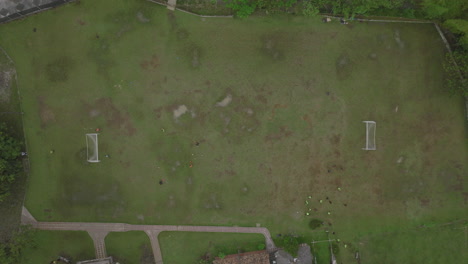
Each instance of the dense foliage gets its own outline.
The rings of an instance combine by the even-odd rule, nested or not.
[[[444,64],[444,68],[447,75],[445,84],[450,91],[455,94],[460,94],[468,98],[468,82],[466,74],[468,73],[468,53],[466,50],[458,51],[453,52],[453,55],[447,54],[445,63]]]
[[[7,132],[6,125],[4,124],[0,124],[0,203],[10,194],[10,188],[21,168],[21,162],[18,158],[20,154],[21,144]]]
[[[21,226],[21,228],[16,232],[14,234],[9,240],[3,243],[0,243],[0,263],[5,264],[15,264],[20,262],[21,250],[26,246],[30,246],[28,247],[34,246],[35,241],[34,240],[34,230],[28,226]]]
[[[238,17],[247,17],[256,10],[263,10],[267,12],[282,11],[293,11],[294,6],[301,11],[299,12],[306,15],[321,13],[329,13],[337,15],[342,15],[349,18],[358,15],[386,15],[408,17],[412,18],[416,17],[432,19],[466,19],[468,16],[468,1],[464,0],[351,0],[255,0],[225,0],[227,7],[232,8],[235,13]]]

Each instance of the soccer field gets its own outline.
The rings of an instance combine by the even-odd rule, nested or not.
[[[26,207],[39,221],[80,221],[160,224],[266,226],[273,235],[295,233],[311,238],[322,229],[311,231],[307,225],[312,217],[325,221],[327,228],[345,241],[359,246],[360,237],[433,223],[442,223],[467,218],[467,192],[465,183],[468,173],[468,150],[462,97],[452,96],[443,88],[444,44],[432,24],[360,23],[342,25],[338,22],[321,23],[320,19],[289,16],[255,17],[241,20],[228,18],[202,18],[179,12],[174,13],[146,1],[82,1],[0,26],[0,44],[15,62],[22,99],[23,117],[31,168],[26,197]],[[87,162],[86,133],[98,133],[99,163]],[[376,121],[376,150],[366,152],[366,120]]]

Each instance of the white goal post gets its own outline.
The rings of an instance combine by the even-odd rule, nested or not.
[[[376,150],[375,138],[376,132],[376,122],[374,121],[364,121],[362,122],[366,123],[366,147],[362,149],[365,150]]]
[[[96,133],[92,133],[90,134],[86,134],[87,157],[87,161],[93,163],[100,162],[100,161],[98,157],[98,134]]]

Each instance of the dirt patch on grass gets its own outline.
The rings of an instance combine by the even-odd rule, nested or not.
[[[269,119],[273,119],[275,116],[277,108],[278,109],[285,109],[289,106],[285,104],[283,105],[279,104],[275,104],[272,110],[271,118]]]
[[[150,18],[149,20],[141,11],[138,11],[136,15],[137,18],[139,22],[143,23],[147,23],[150,22]]]
[[[99,38],[93,40],[92,45],[89,49],[87,54],[92,61],[96,64],[98,73],[104,77],[109,78],[109,70],[116,64],[110,52],[110,47],[112,43],[109,39],[102,37],[95,36]]]
[[[337,58],[336,63],[336,73],[339,80],[344,80],[348,78],[349,78],[352,73],[353,67],[353,63],[348,54],[344,53]]]
[[[184,40],[188,38],[190,34],[189,33],[186,29],[180,29],[178,30],[177,31],[177,39],[180,41]]]
[[[74,63],[69,57],[63,56],[53,61],[46,65],[45,69],[46,71],[46,75],[49,81],[54,82],[64,82],[68,80],[69,76],[69,72],[72,70]]]
[[[260,50],[265,56],[274,60],[280,60],[284,59],[284,50],[281,46],[281,41],[279,37],[283,35],[284,34],[271,34],[261,37],[261,46]]]
[[[255,98],[255,100],[261,103],[266,104],[268,103],[268,101],[266,97],[262,95],[257,95]]]
[[[92,105],[85,105],[87,112],[95,111],[103,114],[106,120],[106,125],[110,128],[119,130],[123,134],[127,136],[133,136],[137,131],[133,125],[129,114],[121,111],[114,105],[111,98],[100,98]]]
[[[302,119],[308,124],[309,128],[312,128],[313,126],[312,121],[309,115],[308,114],[304,114],[306,115],[303,115]]]
[[[340,144],[341,140],[341,135],[337,134],[333,135],[332,135],[329,140],[330,140],[330,143],[334,146],[338,146]]]
[[[286,138],[291,137],[289,136],[293,135],[293,131],[292,131],[286,126],[281,126],[279,130],[279,132],[270,134],[266,136],[265,135],[265,140],[268,141],[275,141]]]
[[[178,28],[178,23],[176,19],[175,12],[167,12],[167,18],[172,30],[174,30]]]
[[[152,55],[150,59],[146,60],[144,60],[140,63],[140,67],[145,70],[156,69],[159,67],[160,63],[157,55]]]
[[[194,67],[195,68],[200,66],[201,48],[195,45],[193,45],[190,49],[191,63],[192,67]]]
[[[39,108],[39,112],[41,123],[41,128],[43,128],[43,129],[49,125],[50,124],[55,122],[56,120],[55,112],[45,103],[45,97],[42,96],[38,98]]]
[[[84,21],[80,18],[79,17],[76,21],[78,25],[82,26],[86,25],[86,22]]]

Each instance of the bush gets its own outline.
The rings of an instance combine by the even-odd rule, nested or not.
[[[311,1],[307,1],[303,3],[303,11],[302,11],[304,16],[308,16],[311,17],[315,16],[319,14],[319,10]]]
[[[226,256],[226,254],[222,252],[219,252],[218,255],[219,258],[224,259]]]
[[[291,235],[285,235],[284,234],[283,239],[281,242],[281,247],[287,252],[294,256],[296,255],[299,247],[299,241],[298,237]]]
[[[448,28],[451,32],[459,36],[458,40],[458,44],[465,49],[468,50],[468,22],[467,20],[457,19],[448,19],[444,24],[444,26]]]
[[[242,0],[228,0],[226,3],[226,7],[231,8],[235,13],[237,17],[242,18],[248,17],[250,15],[254,12],[257,6],[257,2],[256,1]]]
[[[257,248],[258,250],[262,250],[265,249],[265,244],[261,243],[262,244],[258,244]]]
[[[457,51],[453,53],[453,58],[448,52],[446,55],[446,59],[443,66],[446,74],[445,84],[447,89],[454,94],[460,94],[466,97],[468,96],[468,82],[466,78],[468,76],[462,76],[468,72],[468,51]]]
[[[0,203],[10,194],[10,190],[11,186],[16,178],[21,169],[21,163],[18,158],[20,154],[21,146],[20,142],[11,136],[8,132],[5,124],[0,124]]]

